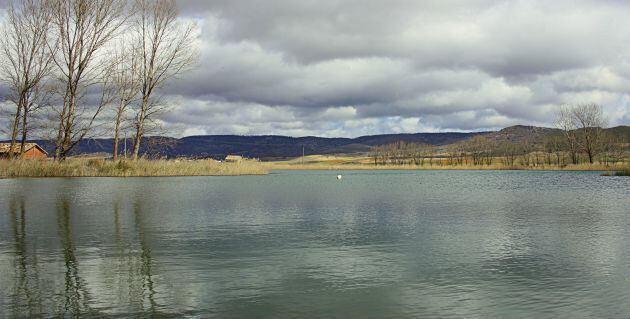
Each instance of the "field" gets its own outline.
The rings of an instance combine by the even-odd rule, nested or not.
[[[0,178],[33,177],[129,177],[152,176],[225,176],[248,175],[266,175],[268,171],[260,162],[247,160],[234,163],[219,162],[214,160],[150,160],[128,161],[115,161],[100,159],[73,158],[62,162],[58,162],[51,160],[0,160]]]

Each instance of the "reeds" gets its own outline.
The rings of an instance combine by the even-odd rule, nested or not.
[[[260,175],[267,174],[267,170],[260,162],[247,160],[236,163],[228,163],[211,160],[161,160],[115,161],[100,159],[70,159],[60,162],[49,160],[0,160],[0,178],[33,177],[133,177],[156,176],[221,176],[244,175]]]
[[[269,163],[263,163],[271,170],[555,170],[578,171],[608,171],[612,167],[601,164],[590,164],[568,165],[561,166],[553,165],[539,165],[535,166],[513,165],[494,164],[490,165],[447,165],[441,164],[427,165],[394,165],[390,164],[384,165],[379,165],[360,163],[329,163],[325,162],[315,163],[305,163],[305,164],[281,162],[271,162]]]
[[[422,165],[416,165],[412,163],[396,164],[391,163],[375,165],[373,158],[365,156],[339,155],[310,155],[303,158],[296,158],[283,161],[269,162],[263,163],[271,170],[555,170],[578,171],[603,171],[618,170],[628,166],[626,163],[618,163],[614,164],[598,163],[591,164],[589,163],[560,165],[536,163],[529,165],[525,165],[518,163],[511,165],[507,165],[497,158],[493,159],[492,164],[486,164],[474,165],[470,162],[464,163],[450,163],[447,159],[441,158],[432,159],[425,160]]]

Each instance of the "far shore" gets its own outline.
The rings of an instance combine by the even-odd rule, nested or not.
[[[359,162],[341,157],[335,157],[311,156],[308,161],[301,159],[296,159],[285,161],[262,162],[254,160],[244,160],[233,162],[222,162],[214,160],[150,160],[144,159],[136,161],[124,160],[116,161],[92,158],[72,158],[62,162],[57,162],[50,159],[46,160],[0,160],[0,179],[15,178],[72,177],[171,177],[194,176],[232,176],[265,175],[272,171],[289,170],[309,170],[316,171],[333,170],[337,171],[358,170],[517,170],[544,171],[600,171],[607,175],[627,175],[630,170],[628,163],[620,163],[609,165],[599,163],[591,164],[567,165],[538,165],[534,166],[493,164],[489,165],[447,165],[439,163],[420,165],[376,165],[365,162]]]
[[[385,170],[522,170],[545,171],[594,171],[611,172],[628,170],[630,163],[625,162],[612,164],[598,163],[591,164],[589,163],[558,165],[550,164],[541,164],[523,165],[518,163],[514,165],[504,165],[499,158],[492,159],[492,164],[474,165],[467,163],[453,165],[449,164],[443,159],[439,159],[431,162],[427,161],[422,165],[406,164],[375,164],[369,157],[334,155],[310,155],[303,158],[297,158],[284,161],[264,162],[263,164],[270,170]]]

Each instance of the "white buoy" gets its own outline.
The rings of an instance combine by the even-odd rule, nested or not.
[[[337,175],[337,179],[340,180],[342,179],[342,175]]]

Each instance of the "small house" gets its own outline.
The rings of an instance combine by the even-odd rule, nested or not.
[[[24,153],[22,154],[22,158],[31,159],[39,159],[48,157],[48,153],[36,143],[25,143],[24,148]],[[18,143],[15,144],[13,150],[10,143],[0,143],[0,158],[8,158],[11,151],[15,157],[20,156],[20,144]]]
[[[227,155],[225,159],[225,162],[231,162],[235,163],[240,162],[243,160],[243,157],[239,155]]]

